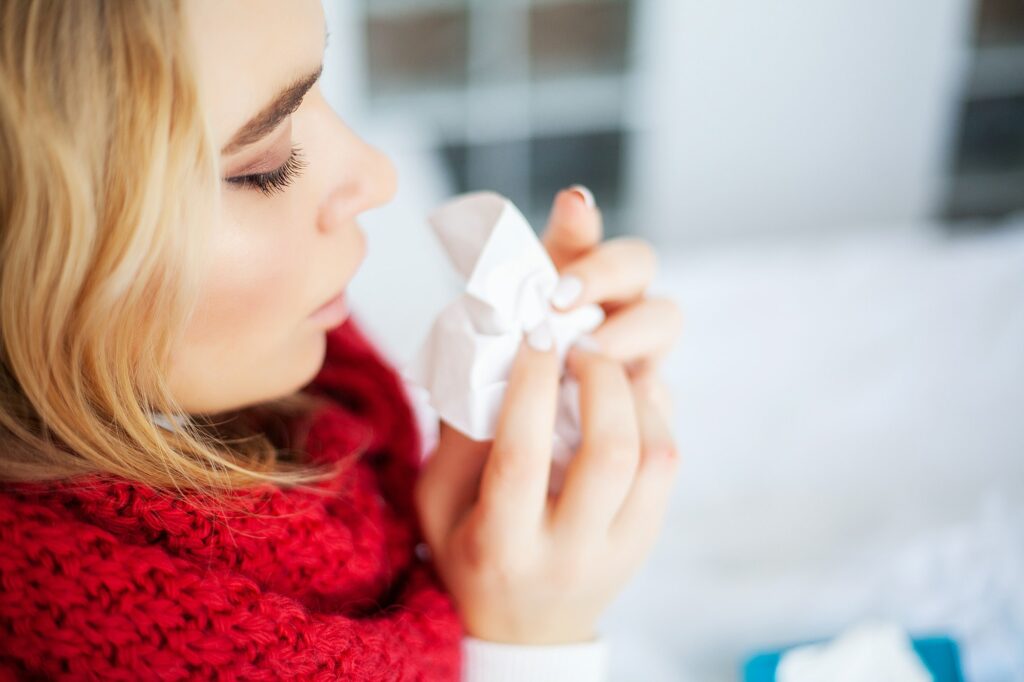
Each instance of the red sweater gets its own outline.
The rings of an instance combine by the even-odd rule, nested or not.
[[[325,364],[313,383],[313,391],[334,400],[313,418],[307,451],[313,461],[349,459],[352,466],[327,484],[337,493],[329,499],[270,486],[232,495],[264,517],[223,519],[221,515],[159,495],[150,487],[125,480],[96,477],[58,484],[6,485],[0,492],[0,677],[139,679],[239,679],[458,680],[462,626],[431,565],[418,559],[415,548],[422,540],[412,498],[413,481],[420,461],[420,436],[397,373],[379,355],[351,319],[329,333]]]

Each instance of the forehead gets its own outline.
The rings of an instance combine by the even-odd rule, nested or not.
[[[188,0],[186,14],[196,53],[200,85],[210,117],[217,148],[221,147],[235,132],[285,87],[297,78],[314,70],[321,63],[324,44],[324,18],[320,0]]]

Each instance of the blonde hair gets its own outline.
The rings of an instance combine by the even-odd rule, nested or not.
[[[50,0],[5,0],[0,7],[0,414],[0,480],[36,481],[99,473],[121,476],[158,487],[219,492],[261,484],[304,485],[336,474],[297,462],[304,434],[289,432],[274,443],[267,425],[308,416],[321,402],[304,392],[228,414],[195,416],[170,432],[153,423],[152,413],[183,414],[165,380],[172,352],[195,307],[205,251],[204,237],[219,200],[218,160],[200,99],[181,3],[167,0]]]

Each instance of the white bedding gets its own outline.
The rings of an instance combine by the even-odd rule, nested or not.
[[[677,297],[687,318],[683,340],[665,368],[677,402],[676,427],[685,462],[664,534],[648,564],[608,613],[603,623],[616,640],[613,662],[617,680],[735,680],[744,655],[790,642],[832,636],[863,616],[889,616],[915,633],[948,632],[964,643],[968,680],[1024,680],[1024,224],[997,232],[951,239],[932,227],[866,232],[839,241],[773,243],[691,253],[662,253],[661,274],[654,289]]]

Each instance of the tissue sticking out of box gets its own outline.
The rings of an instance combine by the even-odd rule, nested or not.
[[[907,634],[897,625],[881,622],[866,622],[851,628],[831,642],[797,647],[784,654],[775,673],[778,682],[818,682],[824,680],[832,682],[932,682],[933,678],[916,653]]]
[[[487,190],[463,194],[442,203],[427,218],[454,268],[465,280],[464,292],[441,311],[412,361],[401,370],[407,379],[427,391],[429,402],[441,419],[474,440],[493,440],[511,367],[524,333],[547,319],[552,328],[561,376],[552,452],[555,463],[561,465],[552,470],[551,488],[560,488],[562,469],[580,442],[580,426],[577,383],[564,372],[566,354],[578,337],[596,329],[606,318],[599,304],[582,305],[566,313],[554,309],[549,301],[560,276],[543,245],[519,209],[504,196]]]

